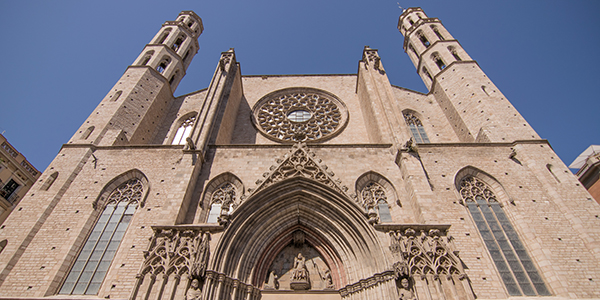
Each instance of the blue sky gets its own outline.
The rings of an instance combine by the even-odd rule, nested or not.
[[[401,11],[394,0],[348,1],[278,1],[274,0],[230,1],[62,1],[0,1],[0,27],[4,28],[0,52],[3,70],[0,74],[0,132],[39,169],[44,170],[65,142],[69,139],[160,28],[164,21],[175,19],[181,10],[194,10],[203,20],[205,30],[199,39],[200,49],[175,94],[181,95],[207,87],[221,52],[234,47],[244,75],[269,74],[339,74],[356,73],[364,44],[378,49],[392,84],[422,92],[428,92],[402,48],[403,37],[395,28]],[[422,1],[399,1],[403,7],[421,6],[429,17],[437,17],[540,135],[548,141],[566,165],[591,144],[600,144],[600,103],[596,90],[600,76],[593,64],[597,62],[600,45],[600,1],[473,1],[426,0]]]

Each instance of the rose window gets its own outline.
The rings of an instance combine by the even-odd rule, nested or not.
[[[286,142],[312,142],[331,138],[345,126],[348,114],[344,104],[334,95],[321,90],[306,88],[289,88],[266,95],[258,101],[253,110],[253,121],[257,128],[270,139]]]

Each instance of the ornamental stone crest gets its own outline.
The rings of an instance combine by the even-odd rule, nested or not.
[[[288,88],[271,93],[265,96],[257,102],[253,109],[252,119],[258,130],[268,138],[276,141],[292,143],[299,142],[316,142],[331,138],[342,130],[347,123],[348,113],[344,104],[334,95],[321,90],[310,88]]]
[[[300,176],[314,180],[332,188],[344,195],[348,189],[346,186],[341,186],[341,180],[334,178],[335,174],[331,171],[329,171],[326,165],[322,164],[320,159],[315,158],[315,153],[311,152],[305,144],[299,143],[294,145],[289,153],[284,156],[284,159],[278,159],[279,165],[272,165],[270,168],[271,172],[267,172],[263,174],[264,180],[257,180],[256,183],[259,186],[255,190],[249,189],[250,192],[255,193],[275,183],[288,178]]]
[[[430,275],[441,276],[443,275],[448,276],[457,275],[461,277],[466,276],[457,250],[455,250],[452,237],[446,235],[438,229],[421,230],[418,232],[412,228],[390,232],[391,240],[390,250],[397,256],[398,260],[394,265],[394,269],[396,277],[413,276],[417,275],[421,276]]]

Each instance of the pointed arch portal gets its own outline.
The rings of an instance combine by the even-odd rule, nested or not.
[[[285,248],[298,241],[294,239],[294,235],[300,232],[304,243],[315,249],[330,270],[332,285],[330,290],[334,291],[388,269],[391,265],[383,252],[384,247],[377,236],[383,234],[374,230],[370,225],[360,207],[347,196],[325,185],[303,177],[293,177],[278,182],[263,189],[251,196],[234,211],[227,229],[220,238],[215,250],[209,268],[214,275],[208,277],[205,294],[210,299],[220,299],[225,295],[231,295],[231,299],[255,299],[258,292],[257,288],[264,288],[272,264],[277,255]],[[379,294],[391,298],[395,291],[390,283]],[[225,278],[229,278],[239,283],[227,283]]]

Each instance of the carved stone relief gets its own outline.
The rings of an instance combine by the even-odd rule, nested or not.
[[[276,257],[272,263],[269,270],[269,275],[263,289],[294,290],[326,290],[335,288],[330,269],[316,249],[306,243],[298,247],[292,242],[283,249]]]
[[[475,299],[472,290],[457,251],[454,246],[452,237],[446,235],[445,229],[428,228],[424,225],[423,228],[407,228],[403,230],[390,231],[391,242],[390,249],[397,260],[393,267],[399,294],[404,299],[416,299],[424,295],[450,295],[459,299]]]
[[[186,299],[199,299],[206,272],[210,249],[209,248],[210,233],[195,229],[171,227],[167,228],[154,228],[154,234],[151,240],[148,250],[143,252],[145,259],[140,272],[137,276],[136,284],[131,299],[147,299],[151,295],[157,295],[157,300],[161,299],[161,295],[165,294],[166,300],[171,294],[185,295]],[[160,293],[168,284],[171,290],[167,292]]]
[[[349,189],[345,186],[341,186],[341,180],[332,178],[335,174],[331,171],[328,171],[328,167],[320,162],[322,161],[316,158],[314,153],[309,150],[306,144],[300,143],[294,145],[289,153],[285,155],[283,159],[278,160],[279,165],[274,165],[270,167],[271,172],[263,173],[264,180],[257,180],[256,183],[259,186],[255,189],[248,189],[248,191],[254,193],[284,179],[299,176],[311,179],[330,187],[343,194]]]

